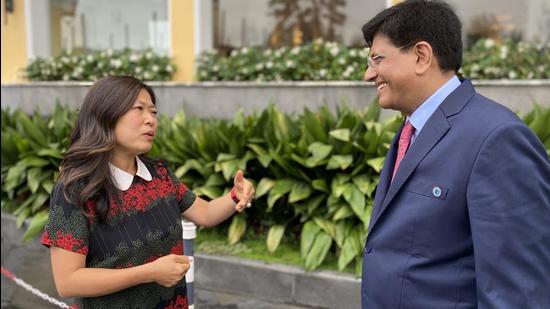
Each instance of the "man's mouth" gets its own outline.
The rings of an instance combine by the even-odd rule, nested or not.
[[[387,83],[385,82],[378,82],[380,83],[376,83],[377,91],[380,91],[386,87]]]

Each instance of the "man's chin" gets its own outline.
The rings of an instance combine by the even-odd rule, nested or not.
[[[385,100],[378,98],[378,105],[383,109],[393,109],[393,104],[390,103],[392,102],[388,102]]]

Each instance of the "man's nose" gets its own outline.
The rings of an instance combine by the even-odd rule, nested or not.
[[[370,67],[368,67],[364,74],[364,81],[374,81],[375,77],[376,79],[377,74],[376,70]]]

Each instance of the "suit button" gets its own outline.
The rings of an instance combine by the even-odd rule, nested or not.
[[[365,248],[365,251],[368,255],[372,250],[372,245],[369,243],[368,242]]]

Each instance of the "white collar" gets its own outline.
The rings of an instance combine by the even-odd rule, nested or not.
[[[134,175],[126,172],[115,166],[109,162],[110,171],[115,187],[122,191],[125,191],[129,189],[134,179]],[[137,166],[137,170],[136,175],[147,181],[151,181],[152,177],[149,171],[144,163],[137,156],[136,158]]]

